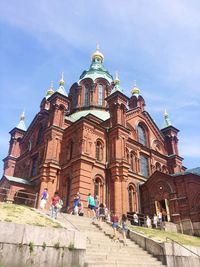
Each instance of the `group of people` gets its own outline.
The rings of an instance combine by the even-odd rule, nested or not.
[[[120,222],[124,240],[124,244],[127,245],[126,237],[128,229],[128,219],[126,215],[127,214],[123,214],[120,221],[118,214],[112,213],[111,216],[108,209],[104,203],[99,203],[98,195],[94,197],[89,193],[87,197],[87,214],[90,218],[92,212],[92,219],[98,219],[100,228],[101,228],[104,221],[111,222],[114,232],[113,240],[118,242],[118,236],[117,231]],[[165,214],[161,211],[159,211],[158,214],[154,214],[152,218],[147,215],[145,219],[144,225],[149,228],[156,228],[161,225]],[[63,206],[63,202],[58,193],[59,192],[55,192],[53,197],[51,199],[51,217],[55,219],[57,218],[58,213]],[[80,197],[80,193],[78,192],[74,195],[73,205],[73,209],[71,214],[75,215],[84,216],[84,207]],[[44,210],[49,196],[47,187],[45,188],[41,195],[40,208]],[[132,220],[134,225],[140,225],[139,217],[137,213],[134,213]]]
[[[123,236],[124,241],[124,245],[127,246],[127,238],[126,238],[128,230],[128,219],[126,215],[127,214],[122,214],[121,220],[119,220],[119,216],[115,213],[114,212],[111,216],[111,220],[113,231],[114,229],[114,234],[113,239],[116,243],[117,242],[119,241],[118,237],[118,233],[117,230],[119,227],[119,223],[121,224],[121,228]]]
[[[120,220],[118,215],[116,213],[112,213],[111,216],[109,211],[105,203],[99,203],[99,201],[98,196],[93,197],[90,192],[87,197],[87,209],[88,217],[91,217],[92,214],[92,219],[98,219],[99,221],[99,226],[101,230],[103,227],[103,222],[106,221],[111,222],[114,233],[113,239],[115,242],[119,241],[118,238],[118,234],[117,229],[119,228],[119,224],[121,224],[121,227],[123,235],[124,241],[124,245],[127,245],[127,241],[126,237],[128,229],[128,219],[126,215],[124,214],[122,215],[121,220]],[[80,210],[82,210],[83,210],[83,206],[80,200],[80,195],[81,194],[77,193],[74,198],[74,205],[73,212],[72,214],[76,215],[80,215]],[[83,212],[84,215],[84,210]]]
[[[162,226],[162,221],[165,220],[164,216],[162,211],[159,211],[157,215],[156,212],[151,219],[147,214],[146,219],[146,226],[149,228],[158,228],[158,226]]]
[[[103,221],[105,219],[109,220],[109,212],[105,204],[103,203],[99,203],[98,195],[94,197],[89,193],[87,197],[87,213],[88,217],[91,217],[91,215],[93,219],[98,219],[101,221]],[[73,209],[71,213],[71,214],[75,215],[84,216],[85,213],[84,210],[83,204],[80,198],[80,194],[79,192],[74,196]]]
[[[128,226],[128,220],[126,215],[124,214],[123,214],[120,222],[119,219],[118,215],[114,213],[110,216],[110,213],[108,209],[104,203],[99,203],[98,195],[94,197],[89,193],[87,197],[87,209],[88,217],[91,217],[91,212],[92,214],[92,219],[98,219],[99,221],[99,226],[102,230],[103,222],[106,221],[111,222],[114,233],[113,239],[116,243],[118,240],[118,235],[117,230],[119,227],[119,223],[121,223],[121,227],[123,235],[124,241],[124,245],[127,245],[126,234],[127,236]],[[51,199],[51,218],[56,219],[59,212],[63,205],[63,202],[59,195],[57,191],[56,191]],[[74,197],[73,204],[73,209],[71,213],[71,214],[75,215],[84,216],[84,209],[83,204],[81,201],[80,194],[81,193],[77,192]],[[49,197],[48,190],[46,187],[42,192],[40,204],[40,209],[44,210],[47,203]]]
[[[148,228],[158,228],[158,226],[162,226],[162,221],[164,221],[166,220],[165,213],[163,211],[159,211],[156,215],[156,212],[152,217],[151,219],[149,215],[143,216],[145,215],[143,215],[139,217],[137,213],[134,213],[132,219],[132,224],[138,226],[146,226]]]
[[[51,200],[51,216],[54,220],[55,218],[56,220],[58,213],[62,207],[63,206],[63,202],[59,195],[57,191],[54,194],[54,195]],[[49,196],[47,187],[46,189],[45,187],[43,192],[42,192],[40,204],[40,209],[44,210],[47,203]]]

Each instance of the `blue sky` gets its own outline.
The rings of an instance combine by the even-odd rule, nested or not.
[[[68,92],[71,85],[78,80],[83,70],[88,68],[90,64],[90,55],[95,50],[97,41],[105,57],[105,66],[114,76],[115,70],[119,72],[121,84],[126,94],[129,95],[135,79],[146,102],[146,109],[157,123],[158,127],[162,127],[164,108],[168,111],[172,125],[179,129],[179,153],[185,158],[184,165],[189,168],[200,166],[200,126],[199,122],[200,114],[200,55],[199,51],[200,45],[200,2],[183,0],[132,0],[116,1],[68,0],[40,0],[31,1],[21,0],[0,0],[0,7],[0,124],[0,160],[7,156],[9,140],[9,131],[16,126],[19,121],[20,114],[25,108],[26,122],[27,127],[39,110],[40,103],[52,81],[54,81],[54,89],[58,88],[58,82],[63,70],[66,83],[65,88]],[[3,171],[3,165],[1,161],[0,166],[0,175]]]

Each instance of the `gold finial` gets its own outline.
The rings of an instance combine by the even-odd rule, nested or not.
[[[131,91],[132,95],[136,95],[134,94],[139,95],[140,94],[140,90],[137,86],[136,84],[136,80],[134,80],[133,85],[133,87]]]
[[[100,47],[99,43],[97,43],[96,48],[97,51],[100,51]]]
[[[166,109],[165,107],[164,115],[164,119],[163,128],[165,128],[171,125],[171,120],[170,122],[169,116],[166,110]]]
[[[25,118],[25,112],[24,109],[20,116],[20,121],[23,121]]]
[[[168,117],[168,114],[165,107],[164,117]]]
[[[64,81],[64,72],[62,72],[61,79],[59,82],[59,85],[64,86],[65,82]]]
[[[120,83],[120,81],[118,71],[116,71],[115,76],[114,84],[115,83],[116,84]]]
[[[104,60],[104,56],[100,51],[100,46],[98,42],[96,46],[96,51],[91,55],[92,61],[95,61],[97,59],[99,61],[103,62]]]
[[[51,81],[49,89],[47,90],[46,97],[47,98],[53,94],[54,93],[53,86],[53,81]]]

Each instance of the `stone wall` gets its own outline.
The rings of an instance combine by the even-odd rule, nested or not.
[[[178,244],[174,243],[160,243],[150,239],[140,234],[133,231],[130,231],[129,235],[131,240],[135,241],[138,245],[160,260],[169,267],[199,267],[200,265],[200,247],[184,246],[184,247]]]
[[[0,265],[7,267],[26,267],[30,266],[39,267],[37,266],[44,267],[79,266],[83,266],[86,248],[86,237],[85,233],[73,230],[69,230],[61,228],[56,229],[54,228],[46,228],[34,226],[0,222]]]
[[[130,231],[129,234],[130,239],[134,241],[141,247],[145,250],[147,251],[154,256],[164,264],[166,264],[166,259],[164,247],[163,243],[159,243],[146,237],[141,234],[139,234],[133,231]]]
[[[178,232],[185,234],[197,236],[200,236],[200,222],[191,222],[191,220],[184,220],[180,221],[177,225]]]
[[[166,243],[164,244],[166,257],[167,265],[169,267],[198,267],[200,266],[200,249],[199,247],[185,246],[183,247],[175,243]],[[197,254],[196,255],[189,251],[192,251]],[[188,248],[189,250],[185,249]],[[199,257],[197,256],[197,255],[199,255]]]

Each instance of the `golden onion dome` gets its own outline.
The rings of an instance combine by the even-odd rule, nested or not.
[[[65,83],[64,78],[64,72],[62,72],[61,81],[60,79],[59,84],[60,86],[64,86]]]
[[[98,46],[97,44],[96,51],[92,53],[91,57],[93,62],[94,60],[95,62],[95,59],[99,60],[103,62],[104,60],[104,55],[98,50],[100,50],[99,45]]]
[[[168,113],[167,112],[165,108],[164,117],[168,117]]]
[[[50,87],[47,91],[46,96],[47,97],[53,94],[54,93],[53,86],[53,81],[51,81],[51,83]]]
[[[116,76],[113,82],[115,83],[113,84],[119,84],[120,82],[119,76],[117,70],[116,72]]]
[[[140,89],[137,87],[136,82],[137,81],[134,81],[134,85],[131,91],[132,96],[133,95],[137,94],[138,96],[140,93]]]

